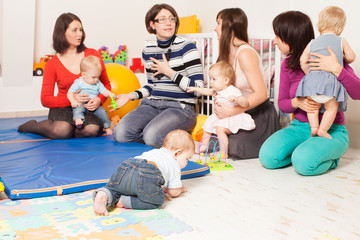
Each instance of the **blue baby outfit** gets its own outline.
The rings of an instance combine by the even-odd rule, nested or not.
[[[339,102],[339,106],[338,111],[346,111],[347,103],[348,96],[346,90],[342,84],[338,81],[336,76],[332,73],[324,71],[315,71],[310,68],[310,72],[301,80],[297,88],[296,97],[304,97],[309,96],[324,95],[332,97],[335,97],[337,102]],[[333,34],[323,34],[311,41],[310,46],[310,52],[315,52],[324,55],[329,56],[328,47],[329,45],[336,55],[339,63],[343,66],[343,61],[342,38]],[[323,112],[325,108],[321,107],[320,111]],[[316,57],[311,56],[312,59]]]

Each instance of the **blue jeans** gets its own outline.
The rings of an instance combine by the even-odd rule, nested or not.
[[[95,197],[98,191],[104,191],[108,197],[108,206],[115,206],[121,197],[124,208],[143,209],[154,209],[160,207],[164,202],[164,193],[162,186],[165,182],[160,170],[153,165],[146,162],[146,160],[142,159],[131,158],[122,162],[118,169],[114,172],[106,186],[98,189],[93,193],[93,197]]]
[[[302,175],[318,175],[324,173],[330,169],[333,169],[337,167],[340,157],[346,152],[349,146],[349,140],[348,133],[344,125],[333,124],[328,132],[332,137],[334,139],[329,139],[321,137],[311,137],[311,130],[308,122],[301,122],[295,119],[291,123],[289,127],[280,130],[276,132],[265,141],[260,150],[259,156],[260,160],[264,167],[271,169],[281,168],[286,166],[292,164],[297,172]]]
[[[104,125],[104,128],[110,128],[110,120],[108,115],[106,111],[103,107],[99,106],[95,111],[91,111],[87,110],[84,106],[84,104],[83,104],[79,107],[77,107],[73,108],[73,120],[80,119],[84,120],[84,113],[86,112],[90,112],[100,118]]]
[[[176,129],[181,129],[188,131],[194,127],[196,122],[194,107],[188,104],[182,104],[177,101],[147,99],[143,99],[140,105],[135,109],[123,117],[119,123],[115,126],[114,133],[115,141],[123,143],[128,142],[141,142],[153,147],[158,148],[162,146],[164,139],[169,132]]]

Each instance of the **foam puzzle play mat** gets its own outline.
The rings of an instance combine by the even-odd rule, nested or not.
[[[0,201],[0,240],[27,239],[47,240],[52,239],[65,239],[69,240],[82,239],[104,239],[109,240],[113,239],[132,240],[159,240],[164,239],[168,236],[194,230],[190,226],[174,217],[163,209],[145,210],[129,210],[120,208],[116,208],[110,212],[108,217],[100,216],[96,216],[93,211],[93,203],[91,195],[92,191],[59,196],[29,199],[12,201],[13,200],[6,200]]]

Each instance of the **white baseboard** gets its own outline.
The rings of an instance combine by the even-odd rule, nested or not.
[[[28,117],[43,116],[47,116],[49,111],[50,110],[37,110],[33,111],[28,111],[10,112],[0,112],[0,119],[3,118],[15,118]]]

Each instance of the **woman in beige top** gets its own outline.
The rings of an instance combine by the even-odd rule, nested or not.
[[[229,156],[235,159],[257,158],[262,143],[273,133],[279,129],[279,123],[276,111],[273,105],[269,102],[268,89],[264,76],[264,72],[261,60],[256,50],[252,48],[248,42],[248,38],[247,27],[248,23],[246,14],[239,8],[222,9],[217,16],[217,25],[215,29],[219,40],[219,57],[218,61],[226,61],[233,65],[236,76],[235,86],[242,92],[249,102],[249,106],[245,108],[239,106],[235,107],[229,107],[223,104],[217,104],[215,107],[215,113],[219,118],[223,118],[236,115],[245,112],[251,115],[255,122],[256,128],[250,131],[240,130],[238,133],[229,135]]]

